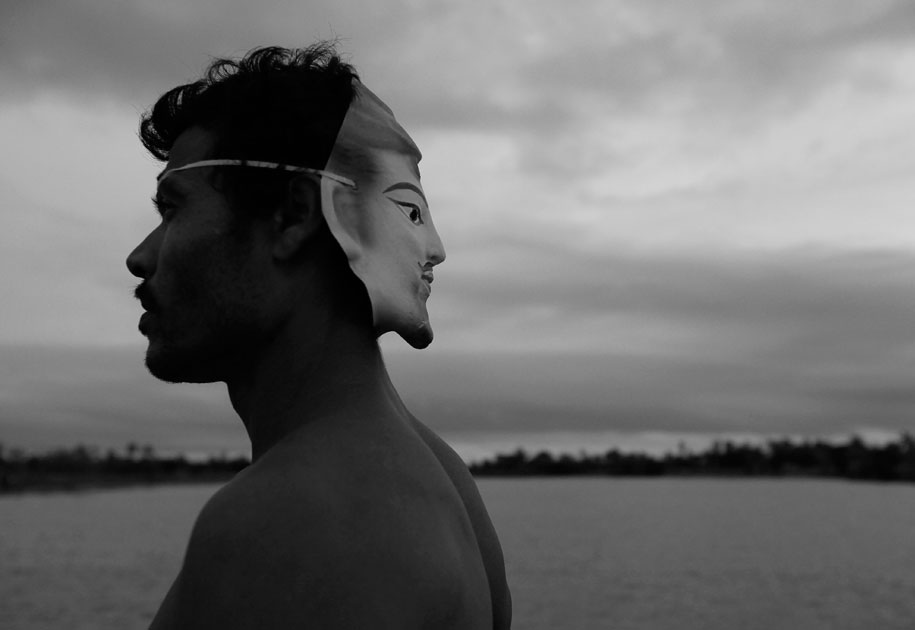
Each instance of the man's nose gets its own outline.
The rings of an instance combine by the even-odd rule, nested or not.
[[[155,269],[156,256],[155,239],[156,230],[154,230],[129,254],[126,260],[126,265],[131,274],[142,279],[146,279],[150,277]]]

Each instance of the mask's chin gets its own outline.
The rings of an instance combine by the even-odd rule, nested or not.
[[[371,304],[373,325],[377,337],[389,332],[395,332],[413,348],[422,349],[430,345],[433,339],[433,334],[426,305],[428,295],[403,282],[392,281],[389,275],[377,273],[379,265],[370,269],[375,272],[362,279]]]
[[[382,299],[377,302],[373,300],[373,315],[375,330],[378,337],[387,332],[395,332],[411,346],[417,349],[427,348],[431,343],[434,335],[424,304],[415,304],[413,310],[391,308],[391,304],[385,304]]]
[[[411,346],[416,349],[423,349],[429,346],[433,340],[434,334],[427,320],[411,330],[397,330],[398,334]]]

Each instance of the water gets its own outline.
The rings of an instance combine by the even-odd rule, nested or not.
[[[772,630],[909,629],[915,626],[915,486],[893,486],[816,481],[554,479],[489,481],[481,487],[502,538],[516,606],[516,628],[549,629],[647,628]]]
[[[915,487],[812,481],[552,479],[486,480],[479,484],[502,540],[515,603],[515,629],[731,629],[876,630],[911,629],[915,612]],[[178,569],[193,519],[215,486],[179,486],[0,498],[0,625],[4,628],[145,628]]]

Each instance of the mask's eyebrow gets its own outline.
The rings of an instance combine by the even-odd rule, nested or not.
[[[405,189],[411,190],[416,192],[423,200],[427,207],[428,203],[421,189],[417,186],[411,183],[407,182],[401,182],[393,185],[384,190],[383,193],[387,193],[394,190]]]

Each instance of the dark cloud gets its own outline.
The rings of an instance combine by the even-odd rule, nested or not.
[[[599,94],[609,113],[616,111],[643,111],[646,106],[664,108],[684,104],[703,109],[744,108],[755,110],[775,104],[794,107],[836,80],[846,70],[850,54],[889,43],[911,45],[911,36],[915,31],[915,11],[908,1],[898,0],[888,5],[841,13],[841,1],[809,8],[760,6],[754,11],[748,3],[703,2],[704,8],[683,5],[682,10],[694,16],[680,15],[669,6],[646,10],[646,18],[654,10],[659,16],[657,27],[642,29],[614,28],[613,37],[582,38],[568,46],[559,46],[525,64],[523,83],[537,86],[543,95],[561,93],[574,103],[576,95]]]
[[[529,272],[507,286],[485,276],[458,278],[450,289],[464,306],[439,325],[441,341],[426,352],[393,351],[387,355],[393,378],[410,407],[433,427],[446,432],[640,431],[802,433],[821,435],[866,428],[915,430],[915,349],[909,341],[915,326],[915,255],[889,252],[835,253],[794,251],[725,256],[644,256],[620,251],[594,257],[531,247]],[[220,387],[170,386],[156,382],[141,366],[141,348],[120,350],[5,347],[0,393],[0,418],[4,441],[41,444],[86,441],[118,446],[129,440],[154,443],[161,448],[244,450],[245,436]],[[561,342],[551,351],[529,349],[525,336],[542,333],[518,323],[514,348],[465,350],[449,346],[448,335],[474,336],[475,319],[458,327],[465,313],[479,311],[483,320],[514,317],[515,312],[533,304],[554,306],[556,321],[546,327]],[[584,348],[575,334],[591,318],[608,313],[634,325],[656,319],[678,328],[690,342],[685,350],[648,337],[630,351],[614,350],[613,339],[625,339],[630,331],[607,326]],[[560,346],[564,335],[575,341],[566,350]]]
[[[677,118],[708,143],[721,136],[745,135],[801,111],[828,88],[848,83],[866,90],[893,82],[882,65],[853,63],[855,53],[891,44],[904,48],[915,26],[911,3],[902,0],[869,8],[839,1],[795,8],[709,1],[687,6],[668,3],[635,3],[609,11],[598,2],[570,7],[555,15],[549,7],[533,4],[516,14],[495,8],[485,10],[396,2],[376,6],[347,2],[310,2],[295,6],[207,1],[189,6],[91,0],[5,3],[0,11],[0,71],[6,88],[1,99],[26,99],[46,89],[76,97],[114,99],[140,113],[169,87],[197,78],[211,56],[235,56],[259,44],[301,45],[336,35],[369,84],[391,105],[408,129],[481,132],[509,138],[517,150],[519,171],[534,177],[575,182],[640,158],[629,147],[595,126],[601,121],[645,120],[653,116]],[[637,15],[636,27],[626,21],[629,13]],[[672,137],[667,147],[681,146]]]
[[[704,2],[701,8],[677,9],[666,3],[639,5],[640,19],[658,23],[652,28],[627,28],[621,19],[585,4],[564,11],[564,22],[577,28],[559,29],[533,4],[523,19],[504,11],[475,12],[395,2],[376,7],[361,4],[308,2],[297,6],[206,1],[189,6],[94,0],[11,1],[0,8],[3,36],[0,40],[0,69],[5,83],[4,98],[21,98],[45,89],[117,98],[142,109],[168,87],[195,78],[211,55],[237,55],[256,45],[301,45],[337,35],[360,69],[389,88],[401,111],[416,125],[504,130],[524,126],[531,132],[560,131],[580,115],[581,100],[597,94],[605,114],[642,111],[647,106],[664,108],[685,96],[697,108],[747,108],[810,95],[834,79],[848,52],[888,42],[906,43],[915,29],[915,12],[906,0],[836,18],[841,2],[810,9],[755,11],[740,3]],[[524,39],[531,36],[545,38],[546,45],[532,51]],[[467,39],[469,28],[485,31],[488,40]]]
[[[155,380],[143,368],[143,348],[81,348],[26,346],[4,346],[0,352],[3,358],[0,379],[0,440],[10,447],[49,448],[84,443],[106,448],[121,448],[130,441],[152,444],[161,449],[180,451],[245,451],[247,447],[244,430],[227,401],[223,387],[213,385],[205,386],[167,385]]]
[[[636,251],[623,245],[585,246],[590,239],[564,224],[561,203],[545,221],[534,207],[529,221],[494,219],[492,230],[466,227],[438,276],[433,304],[438,340],[427,353],[392,352],[389,361],[399,388],[421,417],[438,429],[496,431],[615,430],[832,432],[863,427],[912,428],[915,350],[909,342],[915,321],[915,255],[903,252],[801,249],[746,252]],[[415,9],[408,3],[306,3],[292,10],[255,3],[141,3],[77,0],[3,3],[0,7],[0,74],[5,82],[2,100],[27,100],[47,91],[83,99],[113,99],[139,112],[167,88],[198,76],[210,55],[234,55],[260,44],[300,45],[336,33],[366,78],[411,129],[467,130],[508,137],[518,153],[517,171],[556,179],[601,173],[613,159],[626,163],[631,158],[592,128],[596,120],[647,121],[660,112],[698,137],[726,126],[729,133],[762,128],[842,82],[863,90],[890,80],[879,66],[849,63],[857,53],[910,44],[915,18],[911,2],[811,4],[780,10],[754,2],[632,3],[642,28],[590,10],[562,7],[563,21],[541,16],[537,5],[520,17],[494,8],[466,13],[434,3]],[[140,351],[35,349],[0,347],[0,438],[11,443],[151,442],[163,448],[244,448],[244,433],[219,388],[172,387],[157,383],[142,368]],[[45,291],[71,278],[57,261],[62,259],[95,269],[94,280],[131,301],[123,259],[132,241],[115,257],[106,249],[104,220],[67,223],[67,216],[36,204],[7,213],[23,225],[33,209],[32,231],[7,230],[9,268],[35,254],[37,309],[16,315],[23,322],[49,318]],[[708,222],[714,198],[676,190],[680,215]],[[85,299],[69,312],[98,308]],[[606,206],[626,200],[589,200]]]
[[[888,368],[880,381],[870,386],[845,378],[829,378],[825,371],[813,387],[807,375],[810,365],[764,363],[754,364],[751,357],[727,362],[699,356],[673,361],[666,357],[540,353],[496,354],[482,352],[476,355],[442,353],[437,357],[435,369],[421,370],[409,356],[390,361],[395,379],[409,406],[432,427],[445,432],[542,432],[585,431],[730,433],[734,432],[827,435],[873,428],[895,431],[915,431],[915,400],[903,394],[908,380]],[[439,377],[443,371],[450,375],[449,381]]]
[[[454,275],[451,288],[471,310],[485,306],[488,312],[534,305],[551,305],[558,309],[557,317],[568,318],[591,314],[617,312],[644,317],[662,317],[690,323],[742,323],[749,328],[790,331],[796,326],[810,331],[809,323],[815,321],[819,330],[833,333],[845,326],[869,327],[868,340],[886,330],[898,332],[915,323],[915,275],[915,256],[907,251],[863,251],[843,252],[820,247],[744,252],[739,251],[640,253],[620,243],[600,251],[571,249],[546,240],[513,240],[501,236],[498,244],[483,236],[460,252],[474,264]],[[507,283],[495,270],[505,267],[508,262],[514,272]]]
[[[4,24],[3,53],[0,68],[7,84],[16,89],[3,91],[5,99],[24,99],[46,90],[102,99],[116,98],[138,106],[145,105],[152,93],[161,89],[172,76],[181,75],[181,54],[187,55],[185,59],[196,57],[193,32],[182,20],[167,20],[167,12],[144,11],[141,4],[97,2],[90,0],[78,0],[74,2],[6,2],[0,18]]]
[[[657,13],[657,26],[629,29],[608,22],[606,35],[593,33],[550,47],[547,52],[522,60],[508,81],[524,98],[524,108],[517,120],[530,122],[520,130],[522,165],[526,172],[563,178],[604,173],[618,162],[633,158],[611,133],[594,125],[596,121],[611,121],[619,127],[648,120],[676,120],[693,134],[685,138],[671,137],[664,146],[669,148],[692,142],[701,146],[720,137],[750,136],[797,116],[826,95],[841,87],[843,96],[855,92],[892,94],[899,86],[891,66],[882,61],[869,63],[863,54],[891,46],[912,50],[915,16],[910,2],[901,0],[886,6],[843,12],[843,3],[834,2],[809,8],[765,5],[753,11],[752,4],[705,2],[671,10],[669,3],[644,9],[645,20]],[[604,154],[590,155],[587,148],[595,143],[604,143]],[[475,113],[480,107],[469,103],[455,109]],[[527,118],[522,114],[542,111],[549,116]],[[487,116],[475,119],[485,125]],[[684,146],[685,154],[696,151]]]
[[[470,339],[491,320],[519,321],[531,307],[549,307],[549,319],[534,331],[519,325],[512,333],[518,355],[514,368],[502,371],[530,376],[529,389],[515,394],[515,401],[538,400],[543,409],[555,410],[557,399],[582,412],[578,417],[591,428],[627,427],[626,418],[650,419],[651,428],[682,429],[764,428],[784,431],[801,428],[823,431],[871,423],[895,428],[915,426],[915,409],[911,396],[899,395],[915,386],[915,349],[909,341],[915,322],[915,256],[906,252],[837,252],[806,250],[724,255],[641,255],[621,249],[611,253],[564,253],[531,243],[514,248],[515,264],[526,272],[506,282],[488,273],[465,273],[454,279],[453,313],[444,313],[449,328],[467,327],[461,338]],[[556,352],[527,357],[524,346],[540,347],[543,333],[555,335],[554,349],[567,342],[567,360],[557,362]],[[675,330],[684,344],[668,344],[664,336],[643,335],[643,327]],[[485,378],[493,393],[512,391],[501,379]],[[540,360],[554,367],[550,376],[530,370]],[[629,352],[614,349],[634,334],[638,340]],[[607,321],[596,332],[591,321]]]
[[[3,3],[0,13],[3,35],[0,46],[0,68],[6,87],[3,99],[22,99],[46,90],[69,93],[82,98],[113,98],[143,109],[168,88],[197,78],[208,61],[215,56],[237,56],[254,47],[268,45],[301,46],[340,35],[342,52],[372,51],[384,55],[394,25],[404,25],[422,17],[411,13],[407,3],[387,3],[383,6],[355,6],[348,2],[327,3],[315,2],[301,3],[291,10],[288,5],[274,6],[239,1],[227,2],[208,0],[191,4],[178,3],[111,2],[107,0],[48,0],[40,2],[15,1]]]

